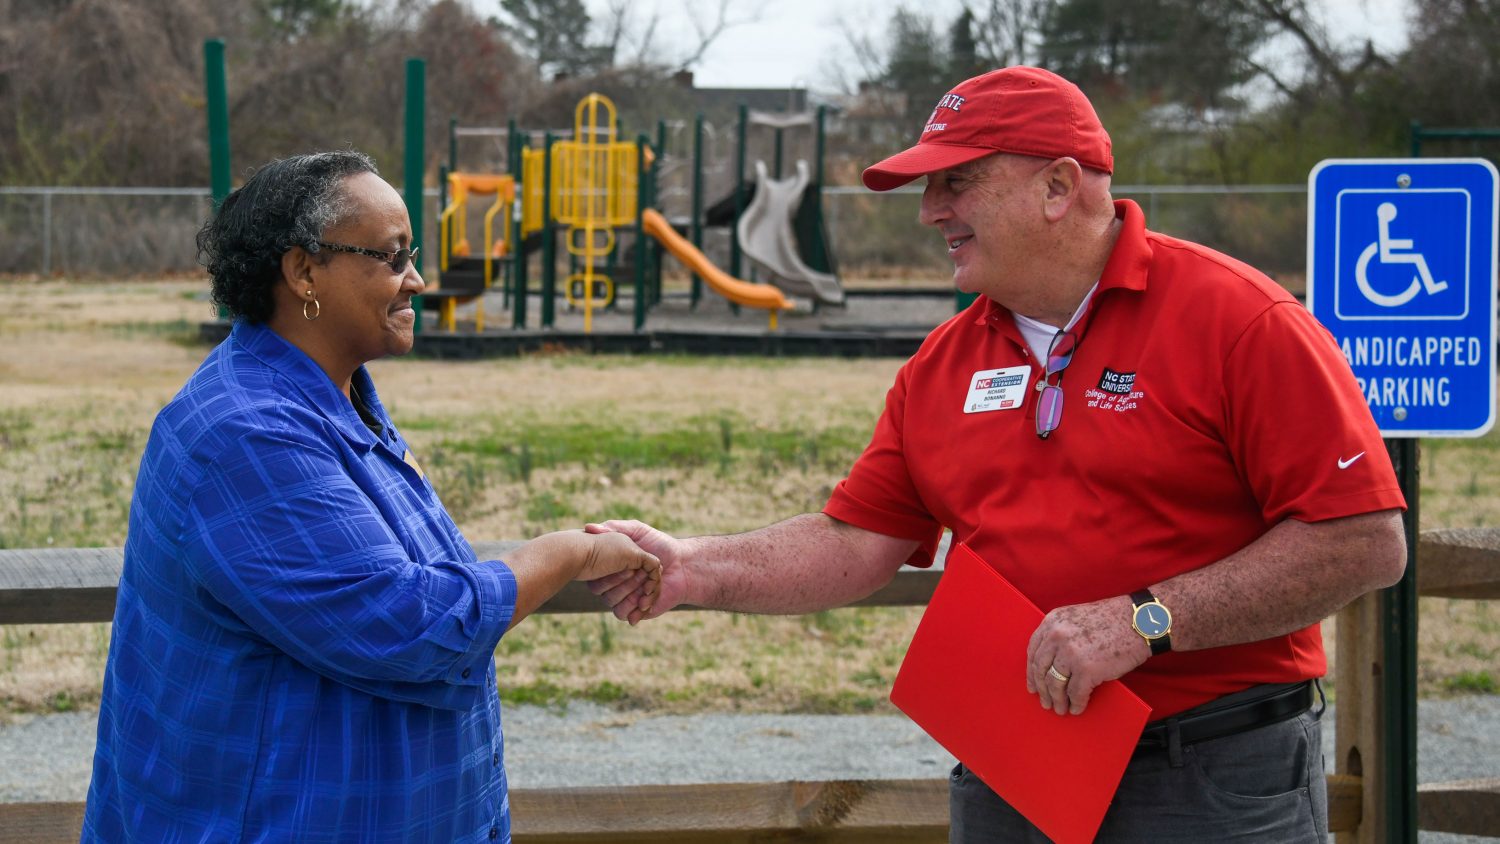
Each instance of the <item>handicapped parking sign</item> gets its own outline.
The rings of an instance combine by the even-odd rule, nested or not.
[[[1470,196],[1463,190],[1443,189],[1416,192],[1393,198],[1387,191],[1347,189],[1337,195],[1338,257],[1334,263],[1337,313],[1342,320],[1395,320],[1464,319],[1470,302],[1466,293],[1469,282],[1467,260],[1473,233],[1468,228],[1472,216]],[[1422,246],[1416,246],[1417,236],[1401,237],[1421,231]]]
[[[1347,357],[1380,429],[1387,437],[1478,436],[1491,428],[1495,417],[1497,182],[1496,167],[1482,159],[1334,160],[1320,162],[1309,175],[1308,308],[1332,333]]]

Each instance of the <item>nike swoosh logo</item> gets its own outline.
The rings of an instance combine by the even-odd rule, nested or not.
[[[1360,452],[1360,453],[1346,460],[1344,459],[1338,459],[1337,464],[1339,469],[1346,469],[1365,455],[1366,452]]]

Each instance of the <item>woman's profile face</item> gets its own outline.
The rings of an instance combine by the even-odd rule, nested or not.
[[[325,260],[313,270],[314,287],[321,308],[316,327],[361,363],[391,355],[403,355],[413,347],[415,318],[412,297],[424,290],[424,282],[410,260],[400,273],[393,271],[390,263],[368,255],[324,249]],[[389,253],[411,247],[412,235],[407,211],[397,191],[374,173],[359,173],[345,178],[342,187],[348,210],[341,222],[323,231],[322,242]]]

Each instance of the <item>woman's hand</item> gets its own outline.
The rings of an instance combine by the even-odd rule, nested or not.
[[[642,609],[648,610],[660,594],[662,579],[662,564],[656,556],[644,550],[625,533],[583,533],[589,541],[587,553],[576,580],[593,581],[613,575],[637,584],[635,593],[640,596],[643,603]]]
[[[545,534],[512,551],[505,560],[516,576],[518,596],[511,627],[534,611],[572,580],[594,580],[607,577],[616,577],[635,581],[640,601],[648,608],[655,603],[661,589],[662,565],[656,556],[640,548],[627,535],[607,533],[591,534],[578,529]]]

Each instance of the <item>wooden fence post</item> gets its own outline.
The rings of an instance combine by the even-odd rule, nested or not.
[[[1383,755],[1379,751],[1383,735],[1382,681],[1384,674],[1382,647],[1382,600],[1379,592],[1363,595],[1337,614],[1335,698],[1336,704],[1334,770],[1335,775],[1357,777],[1361,790],[1361,816],[1352,830],[1336,832],[1335,844],[1380,844],[1386,840],[1385,813],[1378,811],[1384,800]]]

